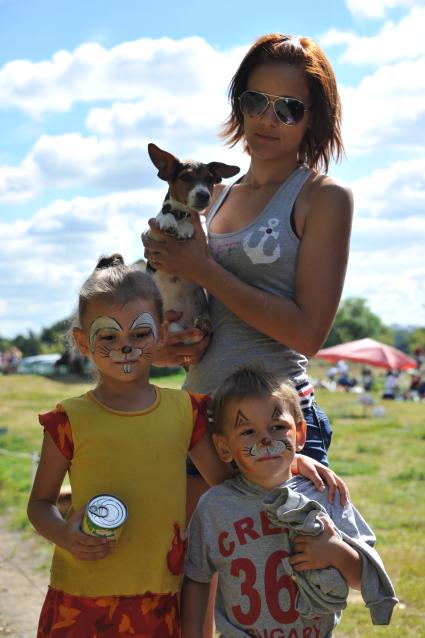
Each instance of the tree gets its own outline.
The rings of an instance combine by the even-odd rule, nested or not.
[[[328,347],[342,343],[367,337],[372,338],[392,344],[392,331],[382,323],[381,319],[370,310],[367,305],[367,301],[363,298],[353,297],[343,301],[338,310],[332,328],[323,347]]]

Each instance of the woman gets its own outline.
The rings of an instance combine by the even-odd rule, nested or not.
[[[207,213],[208,244],[196,213],[192,216],[197,240],[181,243],[163,234],[161,244],[144,237],[145,256],[156,268],[195,282],[207,290],[213,327],[211,340],[207,338],[194,345],[184,345],[186,333],[174,334],[156,360],[159,365],[189,365],[185,387],[195,392],[210,392],[237,367],[257,361],[296,384],[307,425],[307,439],[303,453],[327,465],[327,454],[332,432],[328,419],[314,402],[313,390],[307,375],[307,357],[315,354],[328,334],[340,300],[347,263],[353,206],[351,192],[326,175],[331,157],[338,161],[344,152],[340,130],[341,107],[334,74],[323,52],[310,38],[273,34],[260,37],[247,53],[230,84],[231,112],[222,133],[230,147],[241,141],[250,157],[249,171],[233,185],[216,187],[212,203]],[[198,498],[208,487],[189,466],[188,497],[188,517],[192,513]],[[212,637],[213,594],[210,599],[209,620],[205,623],[204,638]]]
[[[185,334],[173,335],[157,360],[158,364],[189,364],[185,387],[196,392],[210,392],[238,366],[260,361],[270,369],[293,381],[299,393],[308,427],[307,441],[303,453],[327,465],[327,451],[331,438],[331,428],[326,417],[315,404],[307,373],[307,357],[315,354],[328,334],[340,300],[347,263],[352,214],[352,192],[326,175],[330,159],[339,160],[344,151],[340,131],[341,105],[333,72],[322,50],[309,38],[273,34],[260,37],[245,56],[230,85],[231,112],[222,135],[231,147],[241,140],[250,158],[249,171],[233,185],[216,187],[213,201],[207,214],[208,245],[196,213],[192,216],[196,229],[196,241],[180,243],[165,235],[161,244],[144,237],[146,257],[159,269],[196,282],[208,291],[213,328],[212,338],[195,345],[183,345]]]

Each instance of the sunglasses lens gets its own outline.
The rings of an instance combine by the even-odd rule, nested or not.
[[[247,91],[242,94],[240,101],[240,106],[243,113],[251,117],[255,117],[261,114],[267,107],[268,103],[268,99],[266,95],[252,91]]]
[[[294,99],[290,99],[280,99],[276,100],[275,105],[275,111],[277,116],[284,124],[291,125],[296,124],[301,121],[304,115],[304,106],[302,102],[298,100]]]

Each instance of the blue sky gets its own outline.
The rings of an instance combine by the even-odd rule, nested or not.
[[[222,146],[216,134],[227,113],[227,85],[249,45],[262,33],[277,32],[310,35],[322,45],[335,70],[343,103],[346,158],[340,165],[331,167],[330,174],[352,186],[356,205],[351,254],[344,296],[362,296],[386,323],[425,325],[425,270],[423,254],[425,242],[425,146],[425,0],[331,0],[322,3],[312,0],[260,2],[256,1],[172,2],[89,0],[0,0],[0,239],[0,336],[12,336],[31,329],[38,331],[71,313],[81,281],[90,273],[99,255],[119,250],[129,262],[143,256],[139,236],[160,206],[165,192],[145,151],[150,140],[182,157],[248,165],[240,149],[228,150]]]

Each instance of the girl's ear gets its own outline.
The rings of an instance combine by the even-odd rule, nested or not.
[[[233,459],[232,454],[227,444],[226,438],[221,434],[213,433],[212,438],[218,455],[221,460],[226,463],[230,463]]]
[[[85,356],[90,356],[90,350],[87,336],[83,329],[75,327],[72,331],[73,337],[77,346],[78,350]]]
[[[305,444],[307,432],[307,425],[305,420],[304,420],[297,424],[296,429],[296,447],[297,451],[298,451],[302,450]]]

